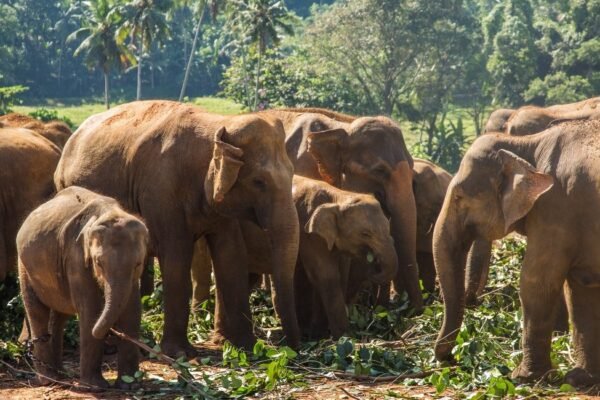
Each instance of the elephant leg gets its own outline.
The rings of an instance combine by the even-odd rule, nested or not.
[[[493,242],[481,239],[476,239],[473,243],[467,258],[466,298],[465,302],[467,307],[473,307],[477,306],[479,301],[478,299],[482,294],[487,283]]]
[[[97,339],[92,336],[92,329],[95,323],[96,318],[101,312],[101,307],[94,303],[96,307],[92,307],[91,304],[87,304],[79,310],[80,350],[80,379],[83,384],[88,385],[93,389],[104,389],[109,387],[109,385],[102,375],[101,369],[104,346],[104,339]]]
[[[390,303],[391,282],[381,285],[373,285],[376,291],[376,295],[375,304],[377,306],[389,307]]]
[[[0,231],[0,282],[4,281],[9,270],[9,265],[8,254],[7,249],[5,243],[4,234]],[[0,226],[2,226],[1,221],[0,222]]]
[[[344,293],[341,283],[339,256],[328,250],[325,243],[321,238],[315,237],[307,237],[303,245],[300,246],[299,256],[306,269],[307,276],[319,295],[321,305],[323,305],[332,337],[336,339],[343,335],[348,329],[349,323],[346,311]]]
[[[298,322],[302,335],[309,336],[309,331],[312,309],[312,296],[313,288],[309,280],[303,265],[298,261],[295,272],[294,283],[295,302],[296,306]]]
[[[212,256],[216,283],[216,295],[215,328],[213,339],[216,343],[221,343],[226,339],[236,346],[251,349],[255,342],[255,338],[252,331],[252,322],[249,304],[249,297],[247,255],[245,245],[238,222],[234,220],[226,220],[218,231],[207,235],[208,244]]]
[[[70,316],[53,310],[50,312],[49,330],[51,334],[52,349],[55,359],[55,365],[58,372],[63,370],[62,358],[63,354],[64,332],[65,326]]]
[[[317,290],[313,290],[306,295],[310,297],[310,307],[311,313],[309,327],[309,338],[312,340],[320,340],[328,337],[330,333],[327,315],[320,294]]]
[[[434,293],[435,289],[436,277],[436,272],[433,259],[433,254],[430,252],[417,252],[417,260],[420,278],[422,282],[425,291],[429,293]]]
[[[136,345],[126,340],[120,339],[117,344],[118,350],[118,354],[117,358],[118,364],[118,376],[115,384],[118,388],[125,389],[131,389],[131,385],[125,382],[120,378],[125,375],[133,376],[139,367],[140,351]],[[141,317],[141,304],[139,300],[139,288],[137,284],[134,284],[129,300],[116,324],[116,329],[135,339],[139,337]]]
[[[569,332],[569,315],[564,293],[562,293],[559,302],[559,306],[556,321],[554,327],[555,332],[565,333],[565,334]]]
[[[600,289],[584,287],[570,279],[567,282],[565,289],[569,311],[573,325],[573,337],[576,365],[574,369],[568,372],[565,377],[566,382],[576,387],[582,387],[589,386],[600,383],[600,349],[598,346],[598,337],[600,337]]]
[[[249,290],[252,291],[260,288],[262,280],[263,280],[263,276],[262,274],[252,273],[248,273]]]
[[[141,279],[141,287],[140,294],[142,297],[151,295],[154,290],[154,258],[149,256],[147,261],[142,274]]]
[[[26,317],[29,322],[29,327],[31,331],[29,335],[33,343],[33,348],[34,364],[37,375],[38,382],[43,385],[51,384],[53,380],[58,378],[57,370],[56,357],[53,351],[52,340],[48,328],[49,328],[50,314],[51,310],[39,299],[30,285],[26,274],[21,273],[20,279],[21,291],[26,312]]]
[[[524,261],[520,279],[520,295],[523,313],[523,335],[522,340],[523,358],[520,364],[513,372],[512,378],[528,381],[537,380],[552,368],[550,355],[551,349],[551,337],[564,281],[569,262],[561,252],[549,252],[547,245],[541,246],[529,239],[529,245]]]
[[[195,308],[199,307],[202,303],[210,298],[210,291],[212,266],[211,255],[205,238],[199,238],[194,245],[194,253],[192,261],[192,280],[193,296],[192,307]]]
[[[164,333],[161,343],[161,350],[168,355],[177,357],[184,355],[191,357],[196,356],[196,351],[189,342],[187,336],[187,329],[189,320],[191,289],[190,269],[193,252],[193,243],[190,235],[182,233],[178,235],[174,234],[160,246],[159,259],[163,282],[164,298]]]

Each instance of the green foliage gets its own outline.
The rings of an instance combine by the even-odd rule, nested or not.
[[[11,107],[17,103],[17,96],[22,93],[26,92],[29,88],[19,85],[15,85],[17,86],[0,87],[0,115],[6,114],[12,111]]]
[[[65,116],[60,116],[57,110],[51,110],[44,108],[38,108],[33,111],[28,113],[28,115],[38,120],[46,122],[55,120],[59,120],[65,122],[72,129],[76,128],[76,126],[72,120]]]
[[[440,121],[436,126],[431,137],[426,141],[422,139],[412,147],[411,154],[416,157],[427,159],[439,165],[448,171],[452,173],[457,171],[464,152],[470,143],[467,138],[464,130],[463,121],[460,116],[455,124],[451,119],[446,119],[446,115],[443,115]],[[419,126],[412,129],[419,130]]]

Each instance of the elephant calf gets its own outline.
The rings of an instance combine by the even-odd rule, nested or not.
[[[321,181],[295,176],[293,182],[293,194],[301,227],[298,266],[296,272],[295,284],[296,300],[300,326],[306,328],[311,325],[312,335],[324,326],[324,321],[319,321],[319,313],[323,308],[331,335],[335,338],[339,337],[349,328],[345,305],[345,269],[352,258],[366,260],[368,279],[376,284],[384,284],[392,279],[397,272],[398,262],[388,220],[385,216],[379,203],[373,196],[344,191]],[[303,281],[306,277],[312,287],[307,291]],[[312,301],[312,306],[306,306],[307,301]],[[312,299],[308,298],[307,293],[312,293]]]
[[[113,326],[132,337],[138,337],[141,315],[139,281],[147,251],[149,235],[145,224],[139,219],[123,210],[115,200],[79,187],[71,187],[64,190],[32,212],[22,226],[17,236],[19,275],[28,324],[34,347],[35,366],[42,384],[49,382],[61,368],[61,358],[64,326],[68,316],[78,314],[80,322],[80,373],[82,383],[94,387],[106,388],[108,384],[101,372],[104,338]],[[124,375],[132,375],[138,370],[139,352],[135,345],[125,341],[118,341],[118,371],[117,386],[127,386],[120,378]]]

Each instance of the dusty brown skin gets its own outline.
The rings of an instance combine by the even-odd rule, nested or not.
[[[55,176],[57,187],[61,188],[73,185],[84,186],[115,198],[129,210],[140,214],[145,219],[151,234],[151,253],[158,257],[163,279],[165,298],[165,325],[161,348],[170,355],[183,351],[195,354],[186,336],[191,290],[190,268],[195,240],[206,237],[213,260],[217,289],[217,301],[215,321],[215,339],[219,341],[225,338],[238,346],[250,347],[254,344],[248,299],[249,293],[247,275],[246,254],[238,220],[249,220],[268,230],[271,237],[274,288],[277,293],[276,307],[289,343],[294,346],[300,342],[293,293],[293,277],[297,255],[299,229],[296,211],[291,196],[292,166],[285,152],[284,133],[280,121],[267,115],[222,116],[203,112],[196,107],[168,101],[146,101],[126,104],[88,118],[67,143]]]
[[[515,111],[506,124],[506,133],[511,135],[520,136],[532,134],[540,132],[555,124],[566,121],[579,120],[591,120],[600,119],[600,97],[598,97],[575,103],[556,105],[544,108],[541,107],[529,106],[522,107]]]
[[[511,116],[515,113],[516,109],[507,109],[501,108],[493,111],[490,115],[484,129],[484,133],[497,132],[505,132],[506,130],[507,123]]]
[[[287,110],[271,110],[260,113],[276,116],[282,120],[286,133],[286,146],[289,157],[294,165],[296,174],[314,179],[323,180],[332,185],[349,191],[373,194],[381,204],[384,211],[391,219],[391,231],[395,243],[399,264],[395,285],[399,292],[407,291],[412,305],[418,311],[422,310],[423,300],[418,281],[418,271],[416,257],[416,207],[412,186],[412,171],[413,161],[408,151],[400,127],[390,119],[385,117],[365,117],[359,118],[320,109],[291,109]]]
[[[437,341],[435,352],[438,360],[448,360],[464,315],[464,272],[468,249],[474,239],[496,240],[515,230],[528,236],[528,247],[521,273],[520,292],[524,321],[523,340],[523,360],[513,373],[513,377],[528,380],[539,378],[552,368],[550,360],[551,335],[565,280],[569,312],[574,329],[573,338],[575,348],[576,368],[566,376],[567,382],[579,386],[600,381],[600,352],[596,342],[600,332],[600,251],[597,245],[600,239],[600,226],[592,222],[600,218],[600,121],[561,124],[537,135],[516,137],[500,134],[489,134],[478,138],[467,152],[456,175],[452,180],[434,231],[434,257],[445,304],[444,322]]]
[[[141,220],[124,211],[115,200],[78,187],[72,187],[59,192],[56,197],[34,210],[24,222],[17,237],[19,257],[19,275],[23,299],[34,345],[34,361],[41,383],[51,383],[46,377],[56,379],[61,368],[63,331],[69,315],[79,315],[81,382],[101,388],[109,387],[101,372],[104,338],[113,326],[132,337],[138,338],[141,314],[139,291],[139,280],[147,252],[148,234],[147,228]],[[128,387],[120,378],[123,374],[132,376],[138,370],[139,354],[136,346],[126,341],[118,341],[119,376],[117,386]]]
[[[15,240],[19,227],[29,213],[39,205],[50,198],[55,192],[53,180],[53,174],[60,157],[60,152],[57,147],[33,131],[20,128],[0,128],[0,281],[4,280],[8,271],[16,271],[17,259]]]
[[[294,181],[294,196],[301,227],[299,255],[299,268],[296,273],[296,289],[307,288],[301,281],[305,274],[310,283],[309,290],[297,290],[297,304],[306,304],[312,293],[312,306],[298,310],[301,327],[307,328],[311,336],[320,337],[325,326],[333,338],[338,338],[345,333],[348,327],[348,320],[345,307],[345,286],[347,262],[353,259],[365,260],[367,278],[375,284],[383,284],[390,281],[397,273],[397,257],[388,221],[378,202],[373,196],[343,191],[321,181],[295,176]],[[323,314],[324,309],[326,325],[319,319]]]
[[[15,113],[10,113],[0,117],[0,123],[8,127],[20,127],[32,130],[45,137],[61,149],[63,148],[72,133],[68,125],[61,121],[55,121],[43,122],[29,116]]]

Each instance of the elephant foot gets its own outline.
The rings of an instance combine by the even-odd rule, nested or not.
[[[513,379],[525,383],[537,381],[544,377],[547,373],[547,372],[551,370],[551,366],[544,368],[540,368],[532,369],[526,366],[521,362],[519,366],[512,372],[511,377]]]
[[[468,308],[474,308],[478,307],[481,303],[476,293],[467,293],[466,295],[465,302],[465,306]]]
[[[192,358],[196,357],[198,355],[198,351],[188,342],[183,344],[178,342],[163,341],[161,344],[161,351],[168,356],[176,359],[181,357]]]
[[[252,350],[256,341],[253,335],[249,337],[233,336],[227,336],[218,331],[214,331],[210,339],[210,342],[216,345],[221,346],[227,341],[231,342],[235,347],[238,347],[248,351]]]
[[[38,385],[43,386],[47,386],[56,383],[57,379],[58,381],[60,377],[59,375],[55,370],[51,369],[41,369],[36,376],[35,383]]]
[[[592,375],[589,372],[582,368],[577,367],[568,372],[565,377],[565,382],[574,387],[579,388],[592,386],[600,383],[600,377]]]
[[[130,391],[137,390],[141,388],[141,384],[140,382],[136,382],[128,383],[123,381],[119,375],[114,384],[114,388],[122,390]]]
[[[81,377],[80,383],[76,388],[81,391],[91,392],[102,391],[110,388],[109,383],[101,376],[96,376],[92,377]]]

